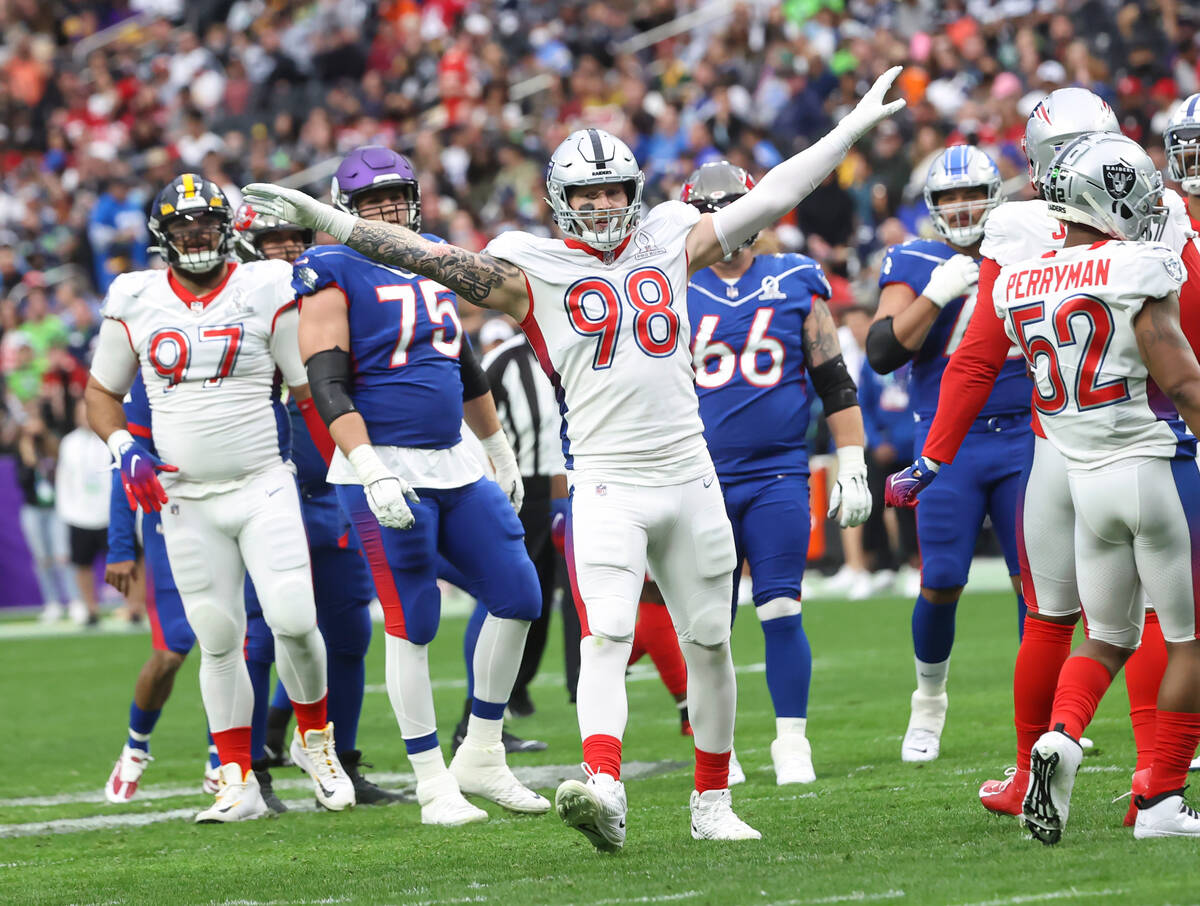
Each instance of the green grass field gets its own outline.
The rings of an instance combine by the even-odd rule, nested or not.
[[[690,741],[680,736],[674,705],[654,674],[637,668],[629,683],[631,719],[624,752],[648,776],[628,782],[628,842],[622,855],[602,856],[554,816],[512,818],[489,804],[489,823],[460,829],[423,828],[415,804],[328,814],[308,810],[234,826],[196,826],[190,818],[207,800],[198,792],[204,739],[194,659],[186,665],[153,739],[154,762],[144,776],[144,797],[122,808],[104,804],[100,791],[122,742],[133,678],[150,645],[147,635],[5,639],[0,686],[10,749],[9,782],[0,805],[0,903],[280,904],[284,903],[697,904],[817,904],[887,902],[918,904],[1191,903],[1200,901],[1195,842],[1182,839],[1136,843],[1121,822],[1133,760],[1124,686],[1114,686],[1090,730],[1098,751],[1084,761],[1063,843],[1052,849],[1030,841],[1016,821],[987,815],[975,800],[977,786],[1012,762],[1010,677],[1016,642],[1012,599],[1004,594],[968,594],[959,611],[948,720],[940,760],[918,768],[899,761],[913,679],[908,603],[897,599],[807,604],[806,621],[815,656],[809,731],[819,780],[808,787],[776,788],[768,748],[775,729],[762,671],[761,631],[751,614],[743,614],[734,632],[740,691],[737,749],[750,780],[734,790],[737,811],[764,834],[761,843],[696,843],[689,836]],[[548,751],[512,759],[550,797],[559,778],[578,771],[580,752],[574,713],[562,688],[560,646],[552,646],[533,694],[539,711],[513,729],[549,741]],[[383,658],[377,625],[359,744],[388,786],[405,786],[406,758],[383,686]],[[445,620],[432,661],[445,740],[462,701],[461,620]],[[284,800],[305,808],[312,794],[294,767],[275,771]]]

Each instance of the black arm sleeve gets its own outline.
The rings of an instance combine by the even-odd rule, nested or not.
[[[866,345],[866,351],[868,362],[877,373],[884,374],[893,372],[912,359],[916,352],[906,348],[897,338],[894,332],[893,319],[889,316],[873,323],[869,329]]]
[[[849,372],[840,353],[838,356],[810,369],[810,374],[815,389],[822,400],[825,416],[859,405],[856,385]]]
[[[327,427],[340,416],[356,410],[349,392],[351,371],[349,352],[336,347],[313,354],[305,363],[311,393],[318,412]]]
[[[477,398],[489,392],[491,388],[487,377],[468,339],[465,336],[460,353],[460,365],[463,390],[462,401],[466,402]]]

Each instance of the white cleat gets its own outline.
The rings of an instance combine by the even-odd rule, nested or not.
[[[1022,815],[1025,825],[1036,839],[1048,845],[1058,844],[1068,819],[1070,799],[1076,775],[1082,760],[1082,749],[1075,740],[1060,730],[1051,730],[1040,737],[1032,748],[1030,782],[1022,805]]]
[[[703,793],[693,790],[690,799],[691,823],[691,836],[697,840],[761,840],[761,834],[743,821],[733,812],[730,789],[722,790],[708,790]]]
[[[910,719],[902,745],[901,755],[902,761],[911,763],[928,762],[937,759],[940,753],[940,738],[944,727],[949,698],[945,692],[935,696],[926,696],[915,690],[911,698],[911,708]]]
[[[290,754],[294,764],[302,769],[310,778],[313,784],[315,797],[320,806],[332,811],[339,811],[357,804],[353,782],[342,767],[336,753],[333,733],[334,725],[330,722],[321,730],[307,730],[302,740],[298,726],[293,732]]]
[[[1190,772],[1200,771],[1200,757],[1195,757],[1190,764],[1189,769]]]
[[[626,834],[627,800],[623,783],[606,774],[593,774],[585,763],[584,768],[590,775],[586,783],[571,779],[565,781],[557,788],[555,806],[558,814],[566,824],[579,830],[599,850],[605,852],[618,852],[624,845]]]
[[[1164,793],[1152,798],[1137,797],[1137,816],[1134,826],[1134,839],[1181,836],[1200,836],[1200,815],[1184,801],[1182,789]]]
[[[208,745],[209,756],[204,762],[202,790],[205,794],[216,795],[219,790],[220,773],[219,772],[220,764],[217,758],[217,764],[212,764],[217,753],[216,745]]]
[[[421,808],[421,822],[427,825],[456,826],[486,821],[488,817],[487,812],[473,805],[465,799],[453,774],[446,771],[431,779],[417,782],[417,798]]]
[[[812,762],[811,747],[806,737],[797,733],[791,733],[776,738],[772,743],[770,749],[775,769],[777,785],[806,784],[815,782],[816,777]]]
[[[130,801],[135,795],[142,775],[148,762],[153,760],[147,751],[131,747],[126,744],[114,766],[105,788],[106,801],[115,804],[119,804]]]
[[[268,813],[269,809],[262,796],[257,778],[252,771],[243,776],[241,768],[236,762],[219,767],[219,790],[213,805],[197,814],[195,823],[225,823],[256,819]]]
[[[746,782],[746,774],[738,759],[735,751],[731,748],[730,755],[728,778],[727,783],[731,786],[741,784]]]
[[[464,794],[480,796],[511,811],[524,814],[543,814],[550,810],[551,804],[546,798],[521,784],[506,764],[504,743],[486,747],[477,745],[468,736],[459,747],[449,766],[449,771],[457,780],[460,791]]]

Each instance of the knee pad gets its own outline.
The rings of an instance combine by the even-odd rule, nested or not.
[[[489,613],[497,617],[532,622],[540,616],[542,607],[541,591],[536,572],[531,562],[526,558],[513,573],[512,578],[505,589],[494,591],[489,587],[484,603]]]
[[[245,635],[245,621],[240,612],[235,615],[227,608],[214,601],[193,602],[188,609],[188,619],[203,653],[210,656],[222,656],[232,651],[240,651],[244,643]]]
[[[615,597],[601,597],[588,600],[585,604],[589,634],[612,642],[623,643],[632,643],[635,628],[637,607],[636,603]]]
[[[714,584],[712,590],[706,593],[696,595],[688,609],[686,626],[680,627],[679,636],[681,642],[687,641],[706,648],[719,646],[728,642],[731,632],[731,603],[723,587],[718,587]]]
[[[389,635],[406,640],[416,646],[427,646],[436,635],[440,619],[440,591],[435,584],[402,601],[401,606],[385,608],[385,630]]]
[[[756,607],[755,611],[761,623],[765,624],[787,617],[799,616],[802,611],[801,601],[792,597],[775,597]]]
[[[316,614],[309,574],[306,570],[294,570],[285,574],[271,574],[270,588],[259,588],[259,596],[263,606],[263,615],[273,634],[278,636],[301,637],[316,629]]]

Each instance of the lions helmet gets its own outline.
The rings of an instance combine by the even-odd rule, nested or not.
[[[1190,96],[1181,102],[1172,114],[1164,131],[1164,141],[1168,164],[1168,171],[1172,179],[1179,182],[1184,191],[1190,195],[1200,195],[1200,92]]]
[[[1080,135],[1093,132],[1106,133],[1119,133],[1120,129],[1115,113],[1105,101],[1091,91],[1076,86],[1054,90],[1035,106],[1027,121],[1022,147],[1027,158],[1031,183],[1037,188],[1055,155],[1070,141]]]
[[[924,196],[935,230],[943,239],[960,248],[972,246],[983,234],[985,221],[988,215],[1001,201],[1001,175],[994,161],[983,151],[973,145],[956,145],[942,151],[931,164],[924,187]],[[977,221],[969,218],[981,204],[977,201],[939,204],[937,195],[952,189],[977,187],[986,189],[986,200]],[[955,225],[961,214],[966,214],[968,222],[961,226]]]
[[[1147,153],[1135,142],[1120,134],[1093,133],[1079,136],[1061,150],[1051,163],[1040,188],[1051,214],[1058,219],[1084,224],[1116,239],[1125,240],[1157,239],[1165,222],[1166,211],[1161,202],[1163,187],[1162,176]]]
[[[332,180],[331,195],[335,207],[349,213],[358,214],[356,198],[364,191],[385,186],[398,186],[403,189],[407,199],[396,203],[388,213],[395,214],[395,222],[419,233],[421,221],[420,190],[415,171],[406,157],[383,146],[363,146],[348,153],[340,164]]]
[[[301,233],[301,241],[306,248],[314,243],[314,230],[292,223],[283,221],[272,215],[256,212],[250,205],[243,203],[238,209],[233,220],[234,250],[240,260],[246,262],[266,259],[259,244],[263,237],[273,232],[294,231]]]
[[[169,265],[190,273],[208,273],[227,259],[232,241],[231,216],[227,199],[219,186],[198,174],[183,173],[160,191],[153,202],[147,226],[157,245],[153,248],[165,257]],[[217,216],[219,240],[214,249],[184,253],[169,241],[168,226],[180,220],[196,220],[201,216]]]
[[[555,222],[565,234],[582,241],[598,251],[609,252],[621,244],[635,229],[640,219],[644,176],[632,152],[624,142],[604,130],[590,128],[574,131],[560,144],[551,156],[546,172],[547,202],[551,207]],[[626,206],[598,211],[575,211],[567,201],[571,188],[620,182],[626,188]]]

